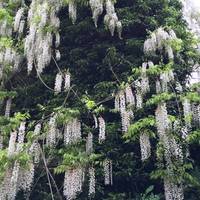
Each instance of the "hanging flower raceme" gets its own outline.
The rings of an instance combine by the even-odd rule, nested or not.
[[[55,46],[57,49],[60,45],[60,36],[59,32],[56,32],[55,37]]]
[[[104,22],[106,26],[107,26],[110,31],[111,35],[114,36],[114,32],[116,28],[117,29],[119,37],[120,38],[121,38],[122,28],[122,24],[118,19],[117,15],[115,11],[114,4],[112,0],[106,0],[106,14],[104,18]]]
[[[93,152],[93,135],[90,131],[88,134],[88,136],[86,142],[86,151],[89,155],[90,154]]]
[[[199,119],[200,114],[199,116],[200,112],[199,113],[200,109],[200,105],[196,103],[191,103],[191,112],[192,120],[194,121],[198,128],[199,125],[200,127],[200,117]]]
[[[69,10],[69,16],[72,21],[73,24],[75,24],[77,17],[77,5],[76,0],[70,0],[69,3],[68,9],[69,7],[68,12]]]
[[[135,106],[135,98],[132,91],[131,86],[128,85],[125,89],[126,103],[127,104],[131,106]]]
[[[115,97],[114,103],[114,107],[116,111],[120,111],[120,100],[119,95],[118,93]]]
[[[174,200],[174,199],[178,200],[182,200],[184,199],[183,192],[183,186],[181,184],[178,186],[166,178],[164,179],[164,183],[165,199],[168,200]]]
[[[136,89],[136,108],[141,109],[142,108],[143,100],[143,96],[142,92],[141,83],[140,81],[136,81],[135,83]]]
[[[94,127],[97,128],[98,128],[98,122],[97,118],[95,114],[93,114],[94,123]]]
[[[35,168],[34,164],[31,162],[30,161],[28,168],[26,169],[27,168],[23,169],[25,168],[20,168],[18,179],[19,189],[17,190],[21,190],[27,193],[31,191],[31,188],[33,184],[34,180]]]
[[[166,103],[160,103],[157,107],[155,114],[156,118],[157,129],[160,137],[163,138],[166,133],[166,130],[167,132],[169,126],[168,123],[169,125],[167,110]]]
[[[168,84],[169,80],[167,74],[166,73],[162,73],[160,76],[162,90],[163,92],[167,92],[168,90]]]
[[[115,29],[117,30],[120,40],[122,37],[122,24],[118,19],[117,15],[115,11],[114,2],[111,0],[106,0],[105,3],[106,10],[106,14],[104,17],[104,22],[106,26],[109,30],[112,36],[114,36]],[[89,2],[92,12],[94,23],[97,28],[97,24],[99,16],[103,13],[103,7],[104,1],[102,0],[90,0]]]
[[[192,109],[191,111],[191,105],[190,101],[186,98],[184,98],[183,103],[183,108],[184,118],[187,130],[188,133],[191,128],[191,119],[192,111],[191,113]]]
[[[170,143],[169,138],[167,134],[167,132],[169,129],[169,123],[167,111],[166,103],[159,103],[155,112],[156,121],[156,125],[158,134],[160,141],[163,145],[165,149],[165,151],[164,153],[167,165],[167,167],[171,167],[171,162],[170,147]]]
[[[149,84],[149,80],[146,72],[147,71],[147,67],[148,63],[147,64],[146,62],[142,64],[141,73],[141,90],[142,94],[147,94],[145,93],[149,92],[150,88]]]
[[[99,143],[102,143],[104,140],[105,142],[106,136],[105,130],[106,132],[105,119],[104,121],[103,117],[100,116],[98,119],[99,125]]]
[[[143,100],[143,95],[144,95],[150,90],[149,86],[149,82],[148,78],[146,74],[147,64],[149,63],[143,63],[142,69],[141,82],[140,81],[136,81],[135,83],[136,89],[136,107],[137,109],[141,109],[142,108]],[[149,158],[151,154],[151,147],[149,135],[145,133],[141,133],[140,136],[140,144],[141,156],[141,160],[143,161]],[[150,68],[153,64],[154,63],[149,62]]]
[[[90,166],[89,169],[89,189],[88,196],[90,197],[95,194],[95,187],[96,183],[94,182],[96,182],[95,177],[95,168],[92,166]],[[86,152],[87,154],[91,154],[93,151],[93,135],[90,131],[88,134],[88,136],[86,142]]]
[[[54,34],[58,36],[58,30],[60,25],[60,21],[58,17],[56,16],[61,7],[62,6],[61,1],[53,0],[55,1],[44,1],[38,2],[37,0],[33,0],[30,6],[29,12],[28,12],[29,34],[26,36],[25,41],[25,54],[27,58],[28,66],[28,72],[29,74],[32,70],[33,66],[34,63],[38,74],[42,73],[45,67],[50,63],[52,55],[53,38]],[[50,24],[53,29],[48,30],[44,29]],[[35,16],[40,16],[40,20],[36,22],[35,18],[37,17]],[[56,42],[55,46],[58,46],[58,40],[56,40]]]
[[[174,80],[174,75],[172,70],[168,70],[170,71],[162,72],[164,73],[160,74],[160,80],[162,92],[168,92],[168,84],[172,81]]]
[[[16,72],[18,70],[20,62],[21,62],[22,57],[17,51],[13,44],[13,42],[11,38],[1,38],[0,47],[0,79],[2,79],[4,70],[6,69],[5,67],[9,65],[11,70],[11,72]]]
[[[17,189],[18,185],[18,180],[20,167],[19,162],[15,161],[14,167],[13,168],[11,177],[9,186],[11,186],[9,187],[13,189],[8,193],[8,199],[14,199],[16,198],[18,187]]]
[[[70,88],[71,81],[70,80],[70,74],[68,73],[69,72],[65,73],[64,77],[65,75],[64,80],[64,88],[65,90],[69,90]]]
[[[113,183],[113,174],[112,165],[112,161],[109,159],[105,159],[103,163],[104,177],[104,181],[105,185],[112,185]]]
[[[56,58],[57,62],[58,61],[61,59],[61,55],[59,50],[55,50]]]
[[[20,33],[18,34],[22,34],[24,30],[25,21],[23,19],[24,12],[24,8],[22,6],[17,12],[15,16],[14,25],[14,31]]]
[[[22,151],[22,146],[24,143],[25,134],[26,122],[21,122],[18,132],[18,140],[17,147],[16,151],[18,152]]]
[[[122,89],[119,93],[119,109],[120,113],[121,113],[125,112],[126,108],[126,100],[125,95],[123,90]]]
[[[93,166],[89,168],[89,194],[88,192],[89,197],[90,197],[95,194],[95,188],[96,184],[95,181],[96,183],[95,176],[95,169]]]
[[[173,60],[174,58],[174,54],[172,48],[170,44],[171,41],[177,39],[175,32],[172,30],[168,31],[168,32],[166,31],[161,27],[159,28],[153,32],[151,34],[150,38],[147,39],[144,44],[144,53],[147,55],[156,55],[156,51],[162,52],[166,53],[169,59]]]
[[[141,156],[141,160],[144,161],[148,159],[151,155],[151,146],[150,142],[149,135],[148,136],[145,132],[141,134],[140,135],[140,142]]]
[[[120,112],[122,125],[122,132],[127,132],[130,125],[130,122],[134,115],[131,109],[126,107],[129,106],[134,106],[135,104],[135,99],[132,90],[130,86],[128,86],[124,89],[126,90],[121,90],[115,97],[115,109]]]
[[[173,136],[172,136],[169,141],[171,147],[171,151],[174,157],[175,159],[176,157],[176,160],[182,163],[183,163],[183,153],[181,145],[177,143],[177,142]]]
[[[10,73],[16,72],[19,68],[21,60],[22,60],[23,56],[18,50],[19,48],[18,46],[14,44],[12,36],[13,30],[13,24],[12,19],[14,16],[14,11],[12,15],[11,12],[8,11],[10,6],[8,2],[4,2],[0,7],[2,15],[1,19],[0,20],[0,46],[0,78],[1,80],[3,76],[3,72],[6,70],[6,66],[9,66],[10,68]],[[18,12],[17,13],[15,20],[14,27],[18,25],[18,23],[19,23],[19,26],[22,27],[22,23],[19,22],[20,21],[20,13],[22,10]]]
[[[81,125],[80,121],[76,118],[73,119],[67,123],[65,124],[64,131],[64,144],[66,145],[77,142],[78,141],[81,139]]]
[[[1,186],[1,187],[5,187],[5,185],[10,186],[8,187],[13,189],[6,194],[5,195],[5,199],[15,199],[16,196],[19,189],[19,181],[20,165],[18,161],[15,161],[14,165],[12,169],[8,169],[7,172],[8,173],[10,174],[10,179],[5,179],[2,184],[6,184]],[[26,123],[25,122],[21,122],[18,132],[18,136],[17,137],[17,132],[12,133],[10,138],[8,151],[8,155],[9,157],[14,155],[15,153],[19,153],[23,150],[22,149],[24,143],[25,131],[25,127]],[[17,144],[16,141],[16,137],[17,139]]]
[[[64,75],[60,72],[59,71],[56,75],[55,81],[55,85],[54,88],[55,94],[57,94],[61,92],[62,90],[62,86],[64,80],[64,90],[66,91],[70,89],[70,74],[68,72],[64,73]]]
[[[10,182],[12,175],[12,169],[8,169],[5,173],[3,181],[0,183],[0,199],[7,199],[9,194],[10,195],[14,194],[13,193],[13,192],[14,191],[10,191]],[[11,192],[11,194],[9,193]]]
[[[160,140],[162,143],[164,147],[164,155],[166,163],[167,175],[167,176],[164,180],[165,198],[171,200],[171,199],[175,199],[182,200],[184,195],[183,193],[182,184],[181,182],[180,184],[173,182],[173,179],[174,173],[173,166],[172,157],[176,157],[178,161],[182,161],[183,157],[181,148],[180,147],[172,136],[171,137],[167,134],[169,130],[169,123],[167,111],[166,103],[160,103],[157,108],[155,113],[156,119],[156,123],[159,136]]]
[[[17,183],[19,168],[19,164],[16,160],[14,166],[14,168],[10,167],[6,170],[5,175],[3,180],[0,184],[0,199],[15,199],[17,191]],[[7,154],[9,158],[15,155],[15,154],[19,148],[19,146],[17,145],[21,144],[23,137],[21,133],[21,135],[19,135],[18,143],[16,146],[17,132],[18,131],[15,131],[10,134],[10,136],[8,149],[8,153]],[[12,190],[9,189],[12,188]]]
[[[35,138],[33,142],[32,143],[31,147],[30,148],[30,154],[33,155],[33,159],[34,163],[39,163],[40,157],[40,146],[36,138]],[[41,129],[42,127],[41,123],[38,123],[35,127],[34,132],[34,136],[36,137],[40,135]]]
[[[12,98],[8,98],[6,102],[5,115],[5,117],[10,117],[11,106],[12,102]]]
[[[92,13],[93,17],[92,15],[94,22],[96,28],[97,26],[97,24],[99,16],[103,13],[103,1],[101,0],[89,0],[90,8],[91,6]]]
[[[158,94],[162,92],[161,83],[159,79],[156,79],[156,93]]]
[[[54,147],[56,144],[56,138],[57,132],[56,125],[57,127],[56,122],[56,115],[55,115],[51,117],[49,121],[49,130],[46,137],[46,142],[47,146],[52,147]]]
[[[67,200],[71,200],[76,198],[77,194],[78,193],[82,191],[82,186],[84,179],[84,168],[83,168],[80,166],[75,168],[66,170],[65,175],[64,182],[64,186],[63,193]],[[72,120],[65,124],[64,131],[64,144],[67,145],[77,142],[81,139],[81,125],[80,121],[76,118],[72,119]],[[92,136],[90,135],[88,135],[86,150],[91,151],[92,147]]]
[[[141,75],[138,80],[135,81],[136,97],[136,101],[135,103],[135,98],[133,94],[131,89],[131,93],[129,92],[131,88],[129,87],[127,91],[126,89],[126,101],[131,101],[127,99],[131,99],[132,105],[136,105],[134,106],[138,109],[141,109],[143,104],[143,97],[146,93],[150,91],[149,80],[149,79],[147,75],[147,70],[148,66],[150,68],[154,66],[153,61],[143,62],[141,69]],[[143,133],[141,134],[140,135],[140,141],[141,157],[142,161],[143,161],[149,158],[151,154],[151,148],[150,139],[148,134]],[[123,118],[122,119],[123,128],[126,133],[130,125],[130,121],[134,116],[132,111],[130,110],[129,114],[129,118],[128,119],[128,115],[125,113],[122,114]],[[127,95],[127,92],[131,94],[132,95]],[[124,123],[127,122],[129,123]]]
[[[15,152],[16,146],[17,131],[12,131],[14,132],[11,132],[9,141],[8,152],[8,157],[13,156]]]
[[[23,168],[18,165],[18,162],[16,166],[18,171],[18,176],[16,182],[17,184],[16,191],[17,193],[20,189],[21,190],[25,192],[30,192],[34,179],[34,175],[35,169],[33,161],[30,161],[27,168]],[[21,132],[20,137],[18,134],[18,144],[23,143],[22,141],[24,138],[25,124],[23,121],[23,124],[21,126],[21,131],[19,128],[19,133]],[[37,125],[34,131],[35,135],[36,133],[39,134],[40,128],[41,128],[39,124]],[[34,154],[34,160],[39,159],[38,151],[36,156]],[[36,154],[36,150],[37,151],[39,150],[35,148],[33,153]],[[37,155],[38,158],[36,158]],[[14,169],[13,170],[14,172]]]
[[[63,193],[67,200],[71,200],[76,199],[77,194],[82,191],[82,187],[84,178],[84,172],[83,168],[79,167],[78,168],[72,169],[67,170],[65,173],[64,182],[64,186]]]
[[[62,89],[62,85],[63,79],[62,75],[59,71],[59,73],[57,73],[55,81],[55,85],[54,88],[55,94],[56,94],[60,93]]]
[[[199,8],[200,10],[199,2],[194,0],[183,0],[181,1],[183,5],[183,7],[182,12],[184,17],[187,22],[188,26],[189,29],[198,36],[200,36],[200,31],[199,27],[200,29],[199,21],[200,17],[199,16]]]
[[[126,110],[122,112],[121,115],[122,128],[122,132],[125,133],[127,132],[129,127],[130,127],[130,122],[131,120],[134,116],[133,112],[131,111],[133,110],[127,110],[129,111]]]
[[[199,64],[195,64],[192,68],[193,68],[193,70],[190,77],[188,81],[189,83],[189,87],[191,85],[200,83],[200,65]],[[200,47],[199,45],[199,49],[200,51]]]
[[[119,111],[120,111],[122,126],[122,132],[127,132],[130,125],[131,116],[132,118],[133,116],[133,112],[131,110],[127,110],[126,107],[126,101],[125,94],[124,91],[120,91],[119,93],[120,107]],[[131,103],[135,103],[133,102],[133,98],[134,98],[131,93],[130,88],[128,89],[130,90],[126,92],[129,92],[126,96],[128,96],[129,100],[131,99]]]

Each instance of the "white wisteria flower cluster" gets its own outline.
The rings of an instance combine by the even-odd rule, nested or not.
[[[15,199],[16,196],[18,191],[22,190],[26,192],[30,192],[34,178],[34,166],[33,162],[28,163],[28,168],[24,168],[20,166],[20,163],[16,160],[13,164],[12,166],[11,166],[6,170],[4,178],[0,185],[0,199]],[[25,134],[26,124],[25,122],[21,122],[19,129],[16,131],[11,132],[10,137],[7,155],[9,159],[23,151],[23,149]]]
[[[106,14],[104,17],[104,22],[106,26],[109,30],[112,36],[114,36],[115,29],[116,30],[117,30],[120,40],[122,37],[122,25],[121,21],[119,21],[118,17],[115,11],[114,2],[111,0],[106,0],[105,2]],[[104,1],[102,0],[90,0],[89,2],[92,12],[94,23],[97,28],[97,24],[99,16],[103,13],[104,7]]]
[[[155,30],[155,31],[151,33],[150,37],[145,41],[144,46],[144,53],[148,55],[156,55],[157,51],[161,53],[163,53],[167,55],[170,60],[173,60],[174,58],[174,54],[173,50],[171,46],[171,43],[172,41],[177,39],[177,37],[174,31],[172,30],[167,31],[163,28],[161,27]]]
[[[62,86],[64,81],[64,85],[63,88],[64,86],[64,91],[69,90],[70,88],[70,74],[66,72],[67,73],[62,74],[64,73],[58,72],[56,75],[55,81],[55,85],[54,88],[55,94],[57,94],[61,92],[62,90]]]

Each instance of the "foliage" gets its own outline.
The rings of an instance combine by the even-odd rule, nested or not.
[[[13,21],[13,19],[11,15],[10,14],[7,9],[1,8],[0,11],[0,19],[1,21],[5,20],[11,25]]]
[[[198,92],[187,92],[185,96],[182,98],[185,98],[191,101],[192,102],[196,103],[200,103],[200,96]]]
[[[17,129],[22,121],[24,121],[30,117],[29,114],[25,113],[26,114],[19,113],[15,113],[13,117],[8,118],[4,117],[1,116],[0,119],[0,123],[1,127],[0,128],[1,132],[3,135],[7,135],[7,136],[13,131]]]
[[[153,116],[149,116],[149,117],[141,119],[136,122],[129,127],[128,133],[126,133],[123,137],[127,140],[134,140],[138,139],[140,134],[143,132],[147,133],[151,136],[154,136],[154,134],[151,130],[150,128],[154,127],[155,125],[155,118]]]
[[[187,140],[188,142],[189,143],[195,143],[200,144],[200,130],[199,129],[194,131],[188,136]]]
[[[149,99],[148,99],[146,103],[147,106],[158,105],[158,103],[168,101],[172,99],[173,97],[174,99],[174,94],[172,93],[162,93],[160,94],[151,96],[153,97]]]
[[[80,143],[73,144],[71,145],[65,149],[61,149],[59,150],[59,154],[62,155],[63,159],[61,165],[57,166],[54,170],[55,173],[58,174],[63,173],[68,169],[72,169],[76,168],[80,166],[84,166],[82,167],[89,165],[89,163],[95,163],[96,160],[98,160],[100,155],[94,154],[93,153],[89,155],[84,151],[84,145],[79,142]]]
[[[151,186],[146,189],[144,194],[142,194],[141,199],[142,200],[160,200],[160,197],[158,195],[154,195],[152,192],[154,188],[154,186]]]
[[[15,96],[16,98],[17,93],[14,91],[0,91],[0,99],[2,100],[8,97],[14,98]]]
[[[7,150],[0,151],[0,178],[7,167],[18,159],[24,167],[29,162],[29,158],[25,151],[32,142],[37,140],[46,157],[48,167],[55,199],[65,198],[57,194],[56,187],[63,189],[63,174],[66,170],[80,165],[88,167],[91,163],[95,165],[97,182],[96,195],[90,199],[121,200],[159,200],[163,195],[157,195],[164,192],[161,188],[162,179],[166,176],[166,169],[158,167],[154,156],[144,163],[141,162],[138,141],[140,134],[144,132],[151,136],[151,141],[154,146],[152,151],[157,153],[157,157],[162,159],[164,150],[162,144],[154,145],[157,141],[154,116],[155,106],[161,102],[168,102],[172,122],[181,116],[173,100],[179,101],[179,95],[172,92],[170,87],[169,93],[154,94],[151,90],[145,97],[145,105],[142,110],[137,110],[133,123],[126,134],[122,136],[120,118],[119,113],[113,112],[114,104],[114,95],[120,89],[124,89],[127,83],[131,83],[141,76],[141,63],[148,60],[143,53],[143,44],[145,39],[157,28],[161,26],[176,31],[178,39],[169,42],[176,54],[173,62],[168,63],[165,57],[161,58],[157,56],[151,58],[155,65],[147,70],[147,74],[150,79],[150,86],[153,87],[153,82],[161,73],[173,70],[175,74],[175,81],[179,81],[185,93],[182,98],[187,98],[192,102],[200,103],[197,84],[191,92],[185,87],[186,79],[191,72],[190,61],[198,62],[200,57],[195,48],[199,42],[186,29],[186,24],[182,17],[180,1],[154,0],[117,0],[116,5],[116,11],[123,25],[122,41],[117,36],[111,37],[104,26],[102,17],[100,17],[97,29],[94,27],[91,12],[88,8],[88,1],[78,0],[78,19],[74,26],[67,17],[68,13],[65,6],[63,8],[58,14],[61,20],[61,26],[59,31],[61,36],[61,43],[59,49],[61,53],[61,60],[56,62],[52,61],[41,76],[37,77],[35,69],[28,77],[25,63],[23,59],[20,71],[11,76],[9,81],[5,81],[5,90],[0,91],[0,98],[4,101],[7,97],[15,98],[12,107],[12,113],[16,113],[13,117],[7,118],[3,117],[3,111],[0,120],[0,131],[5,137],[4,143],[8,144],[10,132],[18,128],[21,121],[27,120],[31,124],[28,128],[26,137],[28,143],[23,152],[11,161],[7,158]],[[45,141],[44,137],[48,134],[47,124],[52,115],[56,115],[56,122],[60,128],[75,117],[82,119],[83,137],[85,141],[87,133],[91,131],[94,137],[94,152],[90,154],[85,153],[85,142],[73,144],[67,147],[63,146],[61,136],[56,147],[51,149],[44,146]],[[30,199],[51,199],[48,179],[45,170],[44,162],[39,162],[36,166],[35,184],[30,195]],[[200,191],[196,179],[190,175],[193,170],[192,165],[187,163],[183,165],[176,162],[175,168],[176,172],[175,181],[187,180],[186,196],[198,199]],[[58,72],[58,68],[62,71],[70,70],[72,84],[69,91],[57,94],[53,91],[55,76]],[[197,172],[200,172],[200,165],[198,156],[199,148],[199,130],[194,130],[189,136],[182,151],[187,151],[188,146],[194,149],[191,158]],[[114,185],[108,187],[103,184],[103,177],[102,162],[105,157],[113,160],[113,171]],[[94,124],[93,114],[103,116],[106,122],[106,141],[101,144],[98,143],[98,131]],[[20,1],[9,1],[8,9],[0,9],[0,21],[7,19],[9,24],[13,24],[13,14]],[[23,39],[19,41],[15,39],[0,37],[0,47],[12,47],[23,52]],[[44,125],[39,137],[34,135],[33,127],[40,122]],[[49,24],[43,28],[41,33],[55,32],[54,27]],[[77,199],[88,199],[87,188]],[[41,20],[41,16],[35,16],[34,21],[37,25]],[[22,200],[23,198],[20,193],[17,198]],[[2,110],[4,110],[4,102],[2,101]],[[31,2],[25,1],[28,7]],[[88,187],[87,180],[84,187]],[[65,5],[70,1],[65,0]],[[173,82],[171,87],[175,88]],[[157,178],[156,180],[149,178]],[[151,173],[156,168],[155,172]]]

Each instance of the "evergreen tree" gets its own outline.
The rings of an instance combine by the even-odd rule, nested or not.
[[[0,95],[1,99],[0,134],[0,199],[67,199],[144,200],[152,200],[164,199],[168,200],[199,199],[199,180],[200,164],[198,160],[200,123],[199,67],[198,32],[198,4],[194,7],[189,1],[147,0],[120,0],[116,2],[111,0],[69,0],[21,1],[5,0],[0,2],[0,68],[1,88]]]

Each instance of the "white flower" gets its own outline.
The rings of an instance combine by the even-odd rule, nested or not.
[[[99,143],[103,142],[106,138],[105,129],[106,128],[105,125],[105,120],[101,117],[98,118],[99,124]]]
[[[65,74],[64,87],[65,90],[69,90],[70,88],[70,75],[71,74],[67,73]]]
[[[57,73],[55,81],[55,84],[54,88],[55,94],[58,94],[60,91],[61,93],[62,85],[63,78],[61,73]]]
[[[68,9],[69,13],[69,16],[72,21],[73,25],[76,21],[77,17],[77,5],[75,1],[76,0],[70,0],[69,3],[68,7],[69,5],[69,11]]]
[[[20,8],[17,12],[15,17],[14,24],[14,31],[17,32],[19,30],[21,18],[23,17],[24,9],[25,8]]]

